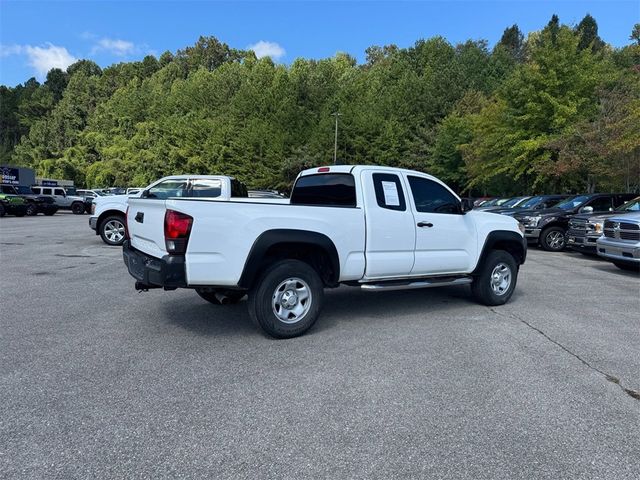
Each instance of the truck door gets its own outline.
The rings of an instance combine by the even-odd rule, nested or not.
[[[64,189],[60,188],[55,188],[53,191],[53,195],[55,203],[58,205],[62,207],[66,207],[70,206],[71,202],[67,199]]]
[[[459,200],[450,190],[440,183],[429,178],[413,175],[405,175],[410,189],[411,206],[415,220],[414,226],[416,234],[415,261],[410,275],[414,276],[456,273],[467,273],[471,271],[477,252],[477,234],[474,222],[470,216],[462,214]]]
[[[414,261],[415,237],[414,219],[408,201],[406,185],[401,175],[394,173],[382,173],[369,170],[364,170],[361,175],[361,180],[366,222],[366,245],[365,249],[366,261],[365,278],[377,278],[407,276],[411,271]]]

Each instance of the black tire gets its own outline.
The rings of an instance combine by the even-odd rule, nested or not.
[[[246,292],[229,290],[209,291],[202,290],[200,289],[196,289],[196,293],[203,299],[215,305],[223,305],[216,295],[216,293],[222,293],[226,298],[224,304],[236,304],[241,301],[246,294]]]
[[[482,262],[478,274],[475,278],[471,286],[472,292],[476,300],[480,303],[489,306],[501,305],[506,303],[511,297],[516,287],[518,272],[518,266],[513,256],[507,252],[502,250],[492,250]],[[493,274],[498,269],[498,273],[502,275],[502,280],[506,279],[506,272],[510,275],[507,286],[503,283],[504,292],[499,292],[500,288],[496,284],[494,290],[494,283]],[[509,270],[507,271],[499,268],[501,264]]]
[[[27,205],[26,214],[28,216],[34,216],[38,214],[38,209],[36,205],[32,203]]]
[[[24,217],[26,214],[26,209],[22,210],[22,209],[19,211],[17,211],[13,214],[17,217]]]
[[[624,271],[640,272],[640,265],[636,264],[627,263],[619,262],[613,262],[615,266]]]
[[[84,203],[78,202],[76,202],[72,204],[71,209],[73,214],[79,215],[84,214],[85,210],[85,208]]]
[[[124,230],[125,221],[124,216],[117,215],[113,215],[102,220],[99,226],[99,233],[104,243],[110,246],[121,246],[124,242],[125,239]],[[117,227],[121,231],[121,235],[116,235],[113,230]]]
[[[310,265],[298,260],[283,260],[273,264],[265,270],[249,293],[248,308],[252,320],[267,334],[276,338],[292,338],[303,334],[313,326],[319,316],[323,303],[324,288],[322,280],[316,271]],[[285,295],[291,300],[297,302],[290,308],[285,308]],[[276,314],[276,310],[282,311],[282,316],[294,316],[285,321]],[[304,300],[299,300],[298,292],[309,292]],[[300,304],[301,312],[297,319],[295,311]],[[279,304],[274,307],[274,302]]]
[[[46,210],[44,213],[44,215],[48,216],[52,216],[57,212],[57,208],[56,210]]]
[[[0,202],[0,217],[4,217],[6,215],[6,211],[4,205],[3,206]]]
[[[562,227],[558,226],[553,226],[545,228],[541,233],[540,236],[540,244],[544,250],[549,251],[559,252],[565,249],[566,245],[565,231]]]

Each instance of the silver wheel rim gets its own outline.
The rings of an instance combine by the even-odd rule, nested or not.
[[[508,291],[511,284],[512,275],[510,267],[504,263],[501,262],[493,269],[490,280],[492,289],[495,294],[499,296],[504,295]]]
[[[118,243],[124,239],[124,231],[125,233],[124,225],[120,222],[116,220],[111,220],[105,224],[104,230],[105,236],[107,240],[114,243]]]
[[[561,232],[556,231],[552,231],[547,234],[546,240],[549,247],[554,249],[563,248],[565,239],[564,236]]]
[[[272,309],[277,318],[282,322],[288,324],[293,324],[298,322],[303,319],[310,309],[312,304],[312,296],[311,291],[307,283],[302,279],[295,277],[291,277],[280,283],[274,291],[272,298]]]

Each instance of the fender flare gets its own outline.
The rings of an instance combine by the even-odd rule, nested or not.
[[[328,256],[331,266],[332,272],[331,276],[328,280],[330,284],[337,284],[340,273],[340,263],[337,250],[332,240],[327,236],[321,233],[310,231],[294,229],[272,229],[264,232],[257,237],[247,257],[238,285],[243,288],[250,288],[253,282],[257,277],[263,264],[263,260],[267,252],[270,248],[280,244],[295,244],[312,246],[322,249]]]
[[[527,253],[527,239],[515,231],[501,230],[497,230],[489,233],[486,238],[475,268],[471,275],[478,274],[484,260],[489,253],[491,251],[495,249],[504,249],[503,247],[507,246],[521,258],[516,258],[516,262],[521,265],[525,262]]]

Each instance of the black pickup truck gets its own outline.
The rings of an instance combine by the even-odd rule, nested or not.
[[[525,236],[530,243],[537,243],[546,251],[563,251],[566,245],[566,235],[570,217],[579,213],[589,214],[610,212],[627,201],[632,199],[637,195],[631,194],[609,193],[611,194],[588,194],[571,197],[549,209],[520,211],[512,216],[525,227]]]

